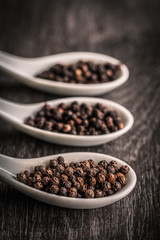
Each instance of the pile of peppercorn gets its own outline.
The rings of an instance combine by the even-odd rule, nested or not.
[[[25,123],[31,126],[49,131],[77,135],[98,135],[105,134],[117,131],[124,127],[123,123],[118,115],[117,111],[112,111],[107,107],[99,103],[93,106],[90,106],[86,104],[79,104],[76,101],[67,106],[65,103],[60,103],[57,107],[52,107],[46,103],[41,110],[37,113],[35,117],[29,117]]]
[[[46,167],[43,165],[36,166],[34,172],[32,173],[27,170],[21,173],[17,174],[17,179],[21,182],[26,184],[36,189],[44,191],[49,193],[76,198],[98,198],[108,196],[118,191],[125,185],[127,180],[126,175],[129,171],[128,165],[119,167],[116,161],[110,161],[108,164],[106,160],[100,161],[97,165],[93,159],[80,162],[71,162],[68,166],[68,164],[64,162],[64,157],[60,156],[56,159],[50,160],[49,166]]]
[[[88,84],[103,83],[112,81],[120,77],[121,73],[121,70],[120,65],[115,65],[108,63],[102,64],[96,64],[90,61],[88,62],[82,61],[80,61],[73,64],[66,65],[62,64],[57,64],[52,67],[49,69],[35,76],[41,78],[55,81],[60,82],[70,83],[83,84]]]

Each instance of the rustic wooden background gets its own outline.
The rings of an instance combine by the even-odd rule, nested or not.
[[[130,132],[113,142],[95,147],[80,148],[66,147],[52,144],[41,141],[22,133],[3,121],[0,122],[0,152],[7,155],[20,158],[26,158],[44,156],[58,153],[74,151],[91,151],[109,154],[117,157],[129,163],[136,171],[138,180],[134,191],[122,200],[111,206],[92,210],[74,210],[55,207],[36,201],[20,193],[1,181],[0,186],[0,239],[30,240],[35,239],[66,239],[71,240],[78,239],[82,240],[99,239],[127,239],[132,240],[136,239],[157,240],[160,221],[159,214],[160,200],[158,178],[158,171],[160,159],[160,86],[160,70],[159,66],[160,60],[160,29],[159,0],[100,1],[86,1],[82,0],[78,1],[33,1],[18,1],[0,0],[0,49],[23,57],[37,57],[56,53],[81,50],[98,52],[110,55],[117,58],[126,63],[130,70],[129,81],[119,88],[100,97],[113,100],[127,107],[133,113],[135,120],[134,126]],[[12,77],[0,72],[0,93],[1,97],[21,103],[32,103],[49,100],[57,97],[51,94],[47,94],[22,85]]]

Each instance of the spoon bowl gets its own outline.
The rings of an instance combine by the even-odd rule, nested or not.
[[[129,73],[128,68],[123,64],[120,65],[121,71],[121,76],[117,79],[111,82],[95,84],[76,84],[60,82],[52,81],[35,77],[37,74],[45,70],[58,63],[66,64],[70,64],[76,62],[80,60],[88,61],[92,61],[95,63],[104,63],[119,64],[120,61],[107,55],[89,52],[75,52],[63,53],[44,57],[38,58],[24,58],[16,56],[0,51],[0,69],[1,69],[17,78],[18,81],[26,85],[39,90],[56,94],[56,95],[75,96],[79,95],[84,96],[96,96],[112,90],[118,87],[128,80]]]
[[[127,176],[128,181],[126,185],[118,192],[110,196],[105,197],[101,198],[87,199],[81,198],[83,199],[75,198],[65,197],[52,194],[37,190],[24,184],[17,181],[16,178],[16,174],[25,170],[33,171],[36,165],[47,165],[50,159],[57,158],[59,154],[56,155],[43,157],[42,158],[26,159],[19,159],[8,157],[0,154],[0,177],[6,182],[19,191],[40,201],[53,205],[61,207],[79,209],[89,209],[103,207],[114,203],[118,201],[128,195],[133,189],[136,183],[136,175],[133,169],[128,165],[130,170]],[[103,154],[87,152],[74,152],[70,153],[65,153],[60,155],[64,157],[66,163],[69,163],[73,161],[77,162],[90,159],[94,159],[96,163],[102,160],[107,160],[108,162],[112,160],[117,161],[119,167],[123,165],[127,165],[126,163],[121,160],[111,156]]]
[[[84,136],[52,132],[43,130],[30,126],[24,123],[28,117],[33,115],[40,110],[45,103],[44,102],[35,104],[18,104],[14,103],[1,99],[0,100],[0,113],[3,119],[9,122],[15,127],[20,130],[30,135],[35,137],[46,141],[64,145],[75,146],[93,146],[102,144],[113,140],[119,137],[124,134],[132,127],[133,123],[133,117],[131,113],[127,109],[116,103],[108,100],[97,98],[84,97],[80,97],[76,98],[72,97],[73,98],[65,98],[49,101],[48,102],[52,107],[64,102],[67,104],[69,104],[74,101],[76,101],[80,104],[85,103],[89,105],[95,105],[96,103],[100,103],[104,105],[104,106],[108,106],[111,110],[116,110],[118,113],[124,124],[124,128],[115,132],[107,134],[92,136]]]

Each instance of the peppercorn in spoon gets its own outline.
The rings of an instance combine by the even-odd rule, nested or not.
[[[92,115],[88,114],[83,114],[83,111],[75,113],[68,109],[66,113],[61,107],[61,111],[64,111],[63,118],[61,112],[56,113],[54,108],[50,111],[45,112],[46,115],[42,117],[36,119],[36,126],[32,119],[26,120],[31,116],[38,114],[40,117],[44,112],[40,111],[45,103],[29,104],[19,104],[0,99],[0,109],[1,117],[5,120],[12,124],[13,126],[22,131],[37,138],[47,141],[59,144],[74,146],[93,146],[102,144],[113,140],[119,137],[124,134],[132,127],[133,123],[133,117],[127,109],[116,103],[108,100],[96,98],[79,97],[77,98],[67,98],[49,101],[48,102],[47,109],[49,105],[56,108],[64,103],[67,105],[72,105],[76,101],[76,106],[82,105],[80,106],[88,109],[92,108]],[[61,122],[55,122],[55,117],[54,120],[55,114],[58,118],[60,114],[61,120],[56,120]],[[103,112],[98,109],[102,106],[107,112]],[[117,114],[117,117],[112,116],[115,110]],[[88,124],[89,121],[89,128],[83,125],[87,123]],[[51,119],[50,121],[46,121],[47,118]],[[58,133],[58,129],[62,128]],[[66,120],[69,123],[65,124]],[[71,125],[75,124],[76,127]],[[81,126],[81,122],[84,124]],[[67,133],[70,131],[70,134]],[[71,107],[75,107],[74,105]]]
[[[61,168],[57,168],[58,166],[55,167],[56,160],[52,160],[58,158],[59,154],[40,158],[28,159],[20,159],[9,157],[4,155],[0,155],[0,177],[6,182],[12,186],[16,189],[29,196],[45,203],[53,205],[67,208],[84,209],[88,209],[102,207],[112,204],[128,195],[133,189],[136,183],[136,175],[133,169],[128,165],[124,162],[114,157],[103,154],[87,152],[73,152],[71,153],[67,153],[61,154],[61,158],[64,158],[65,162],[64,169],[65,174],[61,174],[58,170],[62,170]],[[113,183],[112,179],[108,178],[106,174],[106,177],[109,182],[104,182],[103,191],[107,193],[103,196],[99,195],[101,191],[100,189],[95,190],[91,186],[93,182],[89,181],[88,190],[84,187],[80,191],[84,192],[84,198],[77,195],[77,186],[73,180],[72,183],[74,186],[68,186],[65,182],[65,187],[60,187],[59,181],[64,181],[67,176],[69,177],[70,172],[68,168],[68,164],[72,162],[71,166],[72,165],[83,161],[87,162],[87,161],[93,164],[99,164],[99,169],[103,174],[98,173],[97,181],[102,182],[102,177],[105,171],[111,171],[112,164],[116,165],[115,167],[121,171],[125,174],[127,168],[129,171],[126,175],[127,180],[125,183],[121,181],[123,179],[119,179],[120,175],[125,176],[121,173],[116,172],[117,180]],[[52,177],[52,184],[47,186],[47,178],[50,174],[50,170],[52,174],[57,172],[56,177]],[[51,159],[51,165],[55,165],[51,167],[52,171],[48,167],[47,173],[43,171],[42,166],[45,170],[45,166],[47,166]],[[112,185],[112,195],[105,196],[108,192],[108,187]],[[79,167],[75,170],[78,174],[82,174]],[[88,171],[92,173],[93,166],[90,165]],[[56,195],[56,190],[58,187],[59,195]],[[92,179],[89,174],[88,180],[92,180]],[[30,172],[32,172],[33,177],[30,177]],[[32,179],[32,184],[29,183],[30,179]],[[35,168],[36,174],[34,175],[33,173]],[[24,174],[17,174],[17,173],[24,172]],[[48,186],[51,189],[48,193]],[[103,163],[108,164],[104,167]],[[61,162],[59,162],[59,167],[61,166]],[[28,179],[27,185],[25,180]],[[43,180],[41,183],[42,176],[43,175]],[[30,186],[34,184],[34,188]],[[89,166],[84,165],[85,168]],[[68,194],[66,196],[65,190]],[[16,177],[16,173],[17,175],[18,179]],[[17,181],[20,180],[21,182]]]
[[[127,81],[129,74],[128,68],[118,60],[109,56],[102,54],[87,52],[76,52],[64,53],[38,58],[25,58],[19,57],[0,51],[0,67],[1,69],[17,78],[18,81],[26,85],[42,91],[58,94],[58,95],[75,96],[79,95],[86,96],[94,96],[98,95],[103,94],[112,90],[123,84],[123,83]],[[74,70],[75,66],[69,66],[70,64],[74,64],[79,61],[83,61]],[[116,68],[118,68],[119,74],[112,78],[113,73]],[[84,84],[84,78],[90,79],[88,84]],[[68,65],[67,69],[61,65]],[[100,82],[96,80],[100,78]],[[77,79],[78,83],[74,80]],[[49,68],[51,70],[46,71]],[[44,73],[41,72],[45,71]]]

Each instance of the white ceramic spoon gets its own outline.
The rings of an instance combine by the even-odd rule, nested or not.
[[[105,63],[107,62],[113,64],[117,64],[121,62],[116,59],[103,54],[100,54],[88,52],[74,52],[59,54],[54,55],[45,57],[37,58],[25,58],[19,57],[0,51],[0,68],[5,71],[14,76],[22,83],[34,88],[44,91],[60,95],[73,96],[79,95],[86,96],[93,96],[99,95],[112,90],[116,88],[122,84],[128,79],[129,73],[128,68],[122,63],[121,68],[122,75],[116,80],[111,82],[98,84],[75,84],[59,82],[42,79],[35,77],[35,75],[41,72],[58,63],[69,64],[81,60],[90,61],[90,60],[96,63]]]
[[[104,197],[103,198],[85,199],[73,198],[60,196],[48,193],[35,189],[17,181],[15,177],[16,174],[25,170],[33,171],[36,165],[47,165],[50,159],[56,158],[60,155],[64,157],[66,163],[73,162],[77,162],[85,160],[92,159],[98,162],[102,160],[106,160],[108,161],[114,160],[118,162],[118,166],[127,165],[126,163],[114,157],[103,154],[87,152],[73,152],[71,153],[57,154],[57,155],[42,157],[43,158],[25,159],[18,159],[9,157],[4,155],[0,155],[0,177],[6,182],[11,185],[16,189],[22,192],[31,197],[43,202],[53,205],[68,208],[82,209],[86,209],[102,207],[112,204],[128,195],[133,189],[136,183],[136,175],[133,169],[128,165],[130,169],[129,173],[127,175],[128,180],[126,185],[118,192],[110,196]]]
[[[13,126],[22,131],[37,138],[47,141],[59,144],[75,146],[92,146],[102,144],[113,140],[119,137],[128,131],[132,127],[133,123],[133,117],[127,109],[116,103],[108,100],[97,98],[93,98],[81,97],[75,98],[63,98],[55,100],[49,101],[48,102],[51,106],[55,106],[62,102],[68,104],[74,101],[78,101],[78,103],[86,103],[89,105],[94,105],[99,102],[108,107],[112,110],[116,110],[121,118],[124,124],[124,128],[115,132],[107,134],[95,136],[81,136],[68,134],[58,133],[48,131],[35,128],[25,124],[24,123],[28,117],[33,115],[42,108],[45,102],[34,104],[20,104],[14,103],[1,99],[0,100],[0,114],[2,118],[12,124]]]

